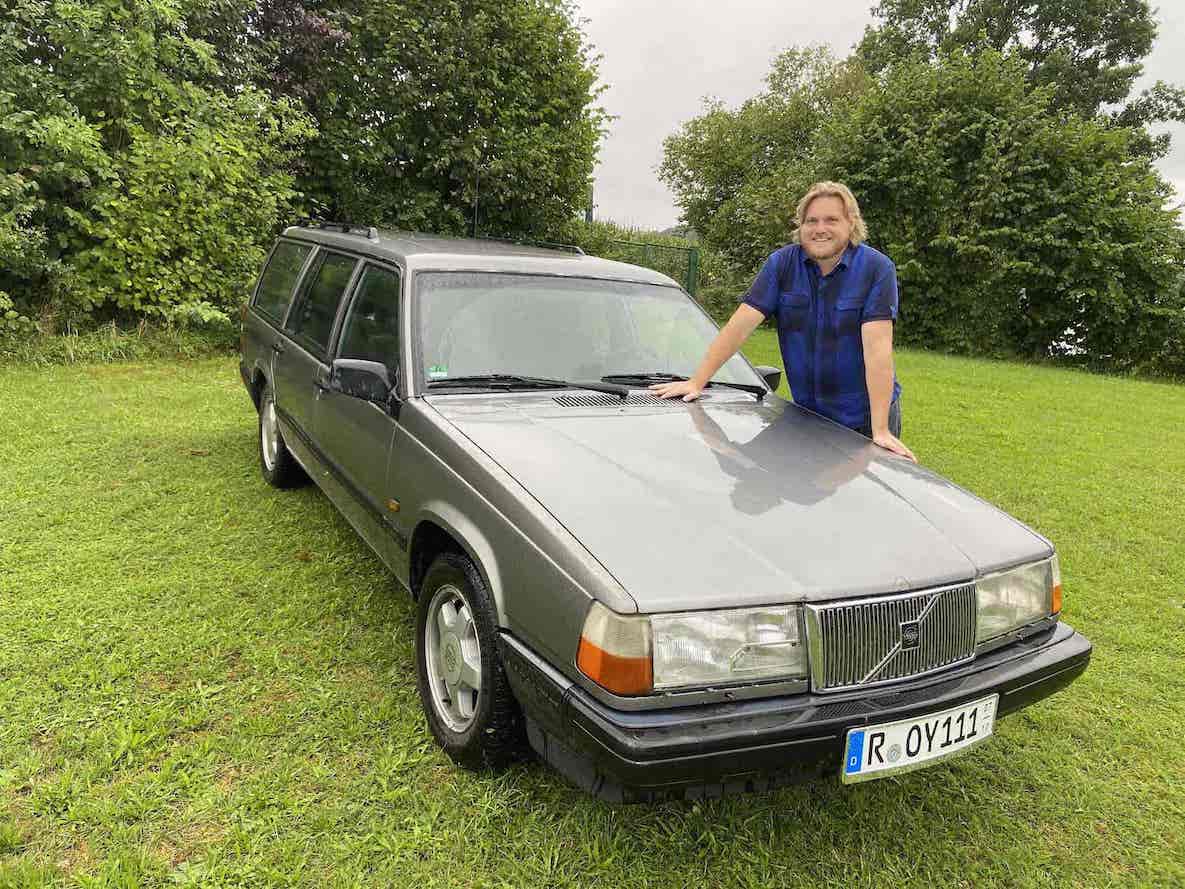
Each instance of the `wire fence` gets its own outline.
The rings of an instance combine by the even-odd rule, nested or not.
[[[622,240],[612,240],[607,257],[647,267],[665,274],[681,283],[690,295],[696,295],[699,286],[700,266],[699,247],[681,247],[670,245]]]

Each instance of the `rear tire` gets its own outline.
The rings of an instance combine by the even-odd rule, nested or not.
[[[446,551],[435,559],[424,578],[419,595],[416,634],[417,685],[430,730],[438,743],[455,763],[472,770],[501,769],[524,756],[528,748],[521,710],[513,695],[499,655],[497,621],[492,599],[472,561],[460,554]]]
[[[308,477],[286,446],[278,424],[273,391],[270,382],[265,382],[259,399],[259,433],[258,437],[261,472],[265,480],[274,487],[282,489],[292,488],[307,483]]]

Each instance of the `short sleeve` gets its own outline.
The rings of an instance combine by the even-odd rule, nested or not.
[[[882,320],[897,320],[899,298],[895,268],[891,261],[886,260],[883,268],[879,270],[875,280],[864,303],[862,318],[863,322]]]
[[[763,315],[768,316],[776,310],[779,298],[782,261],[780,255],[781,251],[777,251],[768,257],[742,301],[746,304],[760,311]]]

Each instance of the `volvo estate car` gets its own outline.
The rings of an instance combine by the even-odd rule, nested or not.
[[[854,783],[932,765],[991,741],[998,719],[1066,686],[1087,667],[1092,645],[1061,620],[1062,592],[1058,558],[1050,542],[1020,522],[940,476],[774,394],[780,372],[732,357],[696,402],[657,399],[646,387],[691,374],[718,328],[688,294],[662,273],[568,251],[479,239],[464,240],[322,223],[289,227],[277,240],[243,316],[240,375],[258,411],[259,457],[264,480],[281,489],[313,480],[416,601],[416,681],[430,731],[453,761],[470,768],[501,767],[532,750],[582,788],[607,800],[641,801],[759,790],[807,776]]]

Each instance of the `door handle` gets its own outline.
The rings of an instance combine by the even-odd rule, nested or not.
[[[275,341],[271,346],[272,351],[277,354],[281,354],[285,351],[285,347],[282,341]]]

